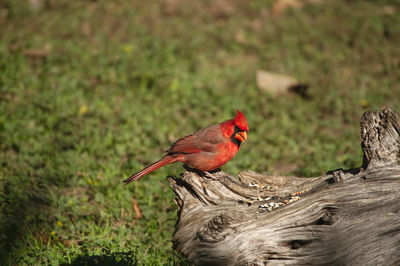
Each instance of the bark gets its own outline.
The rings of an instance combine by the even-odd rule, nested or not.
[[[179,210],[173,241],[174,248],[186,256],[191,263],[198,265],[262,265],[266,264],[325,265],[400,265],[400,121],[397,113],[389,108],[379,111],[368,111],[362,116],[361,125],[363,164],[360,168],[346,170],[340,169],[331,171],[320,177],[306,178],[274,176],[248,171],[241,172],[237,179],[223,172],[212,173],[208,177],[196,171],[188,171],[179,178],[168,177],[171,187],[177,196],[176,200]]]

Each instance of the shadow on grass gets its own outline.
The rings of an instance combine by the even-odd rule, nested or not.
[[[81,255],[74,259],[71,263],[67,264],[62,264],[66,266],[69,265],[75,266],[86,265],[90,266],[93,265],[114,265],[118,266],[135,265],[139,265],[144,264],[139,262],[136,256],[130,252],[117,252],[115,253],[99,255]],[[173,259],[168,261],[160,261],[156,264],[169,265],[189,265],[187,261],[180,255],[176,253],[174,253]]]
[[[1,185],[0,205],[2,209],[0,213],[0,264],[4,263],[8,264],[8,260],[13,257],[13,252],[17,250],[25,247],[24,242],[25,236],[32,227],[32,223],[36,226],[43,224],[43,219],[48,213],[49,200],[47,186],[39,182],[34,183],[25,180],[22,178],[16,177],[4,181]]]
[[[72,265],[76,266],[81,265],[114,265],[118,266],[133,265],[137,265],[138,263],[136,258],[132,257],[131,253],[127,252],[122,252],[120,253],[116,253],[100,255],[84,255],[80,256],[75,259],[69,264],[62,264],[65,265]]]

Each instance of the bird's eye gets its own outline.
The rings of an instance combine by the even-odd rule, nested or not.
[[[235,132],[248,132],[248,130],[239,128],[236,124],[234,127]]]

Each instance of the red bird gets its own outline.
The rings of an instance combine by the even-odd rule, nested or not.
[[[176,141],[166,152],[167,154],[158,161],[154,163],[123,181],[127,184],[138,179],[143,176],[148,174],[165,165],[177,162],[181,162],[193,168],[203,171],[211,171],[219,168],[233,158],[240,148],[240,144],[247,139],[247,134],[249,130],[248,123],[243,113],[238,110],[235,119],[225,121],[219,124],[210,126],[190,135],[184,137]]]

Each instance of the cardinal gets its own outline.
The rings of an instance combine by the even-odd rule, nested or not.
[[[136,180],[150,173],[167,164],[181,162],[186,165],[201,171],[206,172],[218,169],[234,157],[239,150],[241,143],[247,139],[247,135],[249,131],[248,123],[243,113],[237,110],[235,118],[223,122],[219,124],[213,125],[200,130],[197,132],[181,138],[171,145],[164,156],[158,161],[152,164],[123,181],[126,184]]]

